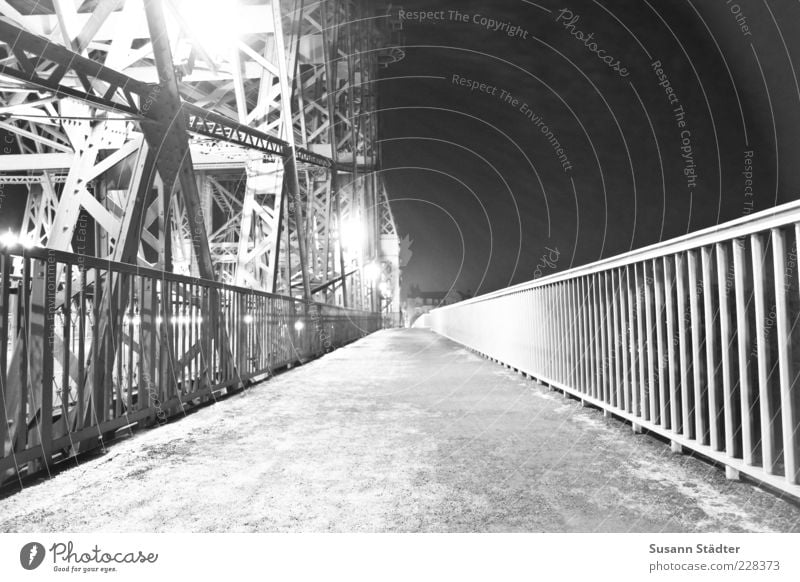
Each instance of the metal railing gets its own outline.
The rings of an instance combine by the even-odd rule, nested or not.
[[[43,248],[23,249],[18,246],[0,251],[0,482],[50,468],[55,463],[96,447],[119,430],[158,423],[184,411],[186,407],[215,399],[217,394],[242,389],[247,383],[265,378],[278,369],[321,354],[382,328],[382,315],[299,300],[238,287]]]
[[[430,314],[433,331],[630,422],[637,433],[643,428],[669,439],[675,451],[687,448],[724,465],[730,479],[743,474],[800,498],[800,324],[800,268],[797,261],[797,244],[800,239],[800,202],[794,202],[679,238],[435,310]]]

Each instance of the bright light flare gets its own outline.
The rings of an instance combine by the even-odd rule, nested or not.
[[[18,240],[16,235],[9,230],[4,234],[0,236],[0,244],[7,247],[16,245]]]
[[[340,236],[342,246],[345,250],[355,252],[365,247],[367,239],[367,235],[366,230],[362,224],[356,221],[347,221],[343,223]]]
[[[4,234],[0,236],[0,244],[7,247],[20,245],[24,248],[29,249],[37,246],[36,242],[26,235],[18,235],[9,230]]]
[[[294,327],[297,332],[301,332],[304,328],[305,326],[303,321],[299,320],[295,322]]]
[[[123,325],[128,326],[139,327],[141,323],[141,317],[137,314],[130,315],[126,313],[123,317]]]
[[[227,0],[184,0],[180,4],[179,11],[193,43],[199,43],[206,52],[212,57],[228,56],[239,40],[240,29],[242,31],[242,12],[239,2]]]
[[[374,283],[380,280],[381,274],[381,267],[377,263],[373,262],[366,265],[363,270],[364,276],[368,281]]]

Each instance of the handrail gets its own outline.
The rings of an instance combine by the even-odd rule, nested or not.
[[[51,465],[96,447],[119,430],[156,424],[183,412],[186,407],[214,400],[218,393],[236,391],[285,367],[318,356],[382,328],[383,314],[312,302],[207,280],[45,248],[0,247],[0,482],[50,469]]]
[[[697,231],[601,260],[521,283],[481,295],[453,304],[439,308],[444,309],[458,305],[474,303],[517,292],[535,288],[606,270],[660,257],[666,254],[678,253],[780,227],[796,222],[800,222],[800,199]]]
[[[800,499],[800,272],[800,200],[663,242],[430,311],[432,330],[582,401],[630,422],[637,433],[645,429],[670,440],[674,451],[689,449],[724,465],[730,479],[745,475]]]
[[[139,275],[172,282],[190,284],[201,284],[206,287],[222,290],[233,290],[241,293],[281,299],[289,299],[299,303],[306,303],[310,305],[329,306],[329,304],[312,301],[305,302],[303,300],[261,290],[237,286],[227,283],[205,279],[201,277],[166,272],[150,267],[112,261],[78,253],[73,253],[39,246],[27,247],[16,242],[10,245],[4,245],[0,242],[0,252],[5,252],[10,255],[22,258],[45,260],[51,258],[58,262],[71,262],[86,269],[110,269],[115,272],[131,275]],[[362,311],[353,308],[337,306],[337,309],[359,313]]]

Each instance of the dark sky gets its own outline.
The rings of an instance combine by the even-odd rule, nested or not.
[[[415,1],[403,2],[404,11],[441,11],[422,23],[411,17],[404,20],[406,59],[383,70],[380,85],[384,175],[400,232],[412,237],[414,256],[404,273],[404,287],[417,283],[425,290],[456,289],[481,293],[668,239],[798,198],[800,191],[797,154],[800,150],[800,95],[795,68],[800,64],[800,4],[795,0],[727,2],[723,0],[576,0],[564,5],[552,0]],[[454,75],[498,89],[473,90],[454,82]],[[551,140],[557,139],[571,167],[565,170]],[[752,195],[747,195],[744,172],[752,166]],[[502,23],[497,31],[487,29],[483,17]],[[502,100],[503,89],[519,101],[515,104]],[[457,19],[451,9],[467,16],[467,22]],[[663,74],[675,96],[667,94]],[[661,62],[662,78],[652,63]],[[536,113],[539,126],[525,112]]]

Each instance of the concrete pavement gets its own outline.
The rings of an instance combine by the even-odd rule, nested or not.
[[[748,483],[727,481],[719,468],[692,457],[670,453],[668,445],[649,436],[632,434],[630,427],[579,404],[425,330],[393,330],[380,332],[158,429],[144,431],[110,447],[107,453],[0,501],[0,531],[258,531],[479,532],[800,531],[800,507]]]

